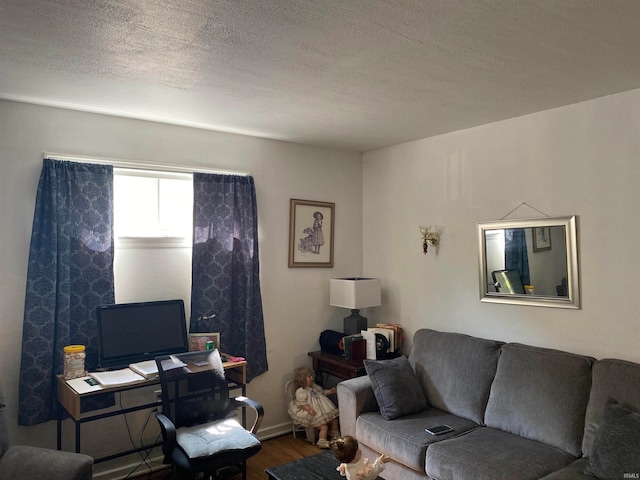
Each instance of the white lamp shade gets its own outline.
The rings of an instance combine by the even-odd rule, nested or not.
[[[381,305],[381,294],[380,279],[374,278],[355,278],[346,278],[330,279],[330,305],[344,308],[357,309]]]

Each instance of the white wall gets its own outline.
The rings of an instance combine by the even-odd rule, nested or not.
[[[261,271],[270,372],[250,382],[248,393],[264,403],[267,414],[263,431],[274,431],[287,421],[281,387],[295,366],[308,362],[306,352],[317,347],[318,334],[325,328],[340,329],[343,312],[328,306],[328,278],[362,273],[383,279],[383,306],[365,312],[370,321],[402,322],[410,338],[417,328],[427,327],[568,350],[603,358],[608,356],[640,361],[640,330],[634,299],[639,270],[636,249],[640,226],[636,220],[635,193],[640,182],[640,90],[366,153],[362,168],[360,154],[36,106],[0,101],[0,306],[0,376],[9,406],[10,432],[14,442],[54,446],[55,426],[17,427],[15,423],[24,290],[33,207],[43,151],[59,152],[251,171],[256,179],[259,214]],[[476,222],[499,219],[524,201],[551,216],[578,214],[582,308],[575,310],[479,303]],[[287,269],[289,198],[336,201],[336,248],[334,269]],[[441,244],[423,256],[419,225],[434,225],[441,235]],[[537,212],[524,207],[508,218],[537,216]]]
[[[262,432],[267,435],[288,428],[289,420],[283,400],[283,386],[295,367],[310,363],[307,352],[319,348],[318,337],[324,329],[340,329],[342,312],[329,306],[328,287],[330,277],[362,274],[362,258],[361,157],[360,153],[310,147],[301,145],[154,123],[4,101],[0,101],[0,306],[0,377],[8,406],[10,433],[13,443],[55,446],[55,422],[33,427],[17,427],[18,389],[24,297],[28,252],[36,189],[42,163],[42,152],[51,152],[134,160],[133,161],[208,167],[252,172],[255,179],[258,205],[262,292],[269,364],[269,372],[253,380],[248,387],[248,395],[263,403],[266,414]],[[335,202],[335,268],[288,268],[289,198]],[[109,426],[96,431],[88,424],[82,427],[88,454],[98,454],[110,439]],[[140,285],[140,295],[148,298],[152,293],[147,286]],[[158,285],[166,296],[171,294],[171,284]],[[126,301],[136,301],[136,292],[122,297]],[[184,287],[175,285],[176,291]]]
[[[375,319],[402,322],[411,338],[416,329],[425,327],[567,350],[598,357],[616,357],[640,362],[640,336],[635,287],[640,283],[637,241],[640,237],[636,197],[640,182],[640,90],[366,153],[363,168],[364,275],[380,276],[383,283],[383,306],[375,310]],[[578,215],[582,310],[572,310],[484,303],[479,300],[476,222],[498,220],[523,201],[551,216]],[[435,225],[441,236],[441,244],[423,256],[418,225]],[[524,206],[508,218],[540,217],[539,213]]]

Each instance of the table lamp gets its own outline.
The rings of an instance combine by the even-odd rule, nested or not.
[[[376,278],[364,278],[352,277],[350,278],[344,278],[330,279],[330,305],[351,309],[351,315],[344,319],[344,331],[345,335],[351,335],[367,329],[367,318],[359,315],[359,309],[381,305],[381,293],[380,280]]]

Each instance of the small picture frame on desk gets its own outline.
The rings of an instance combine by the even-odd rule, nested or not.
[[[207,350],[207,342],[213,342],[213,349],[220,349],[220,332],[211,332],[207,333],[189,333],[189,351],[200,351]]]

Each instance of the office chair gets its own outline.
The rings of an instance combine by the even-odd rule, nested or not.
[[[162,413],[156,413],[163,439],[164,463],[173,465],[175,469],[195,477],[196,473],[203,472],[206,478],[214,478],[221,469],[233,466],[240,469],[243,480],[246,480],[246,460],[261,450],[261,444],[256,435],[264,414],[261,404],[245,397],[230,397],[220,356],[217,350],[208,350],[156,357],[162,392]],[[251,428],[247,430],[236,420],[235,409],[248,407],[253,409],[257,415]]]
[[[492,276],[497,292],[501,293],[518,294],[526,294],[519,270],[498,270],[492,272]]]
[[[556,288],[557,296],[562,297],[568,297],[568,282],[567,277],[563,277],[561,281],[561,284],[556,286]]]

